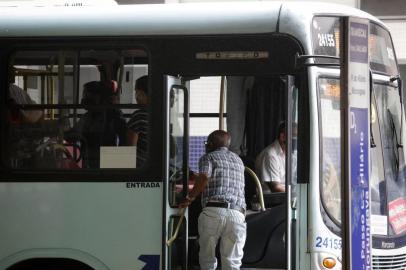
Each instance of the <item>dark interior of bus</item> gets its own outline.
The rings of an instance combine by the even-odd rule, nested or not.
[[[278,124],[287,119],[285,114],[287,81],[285,75],[271,75],[258,77],[248,76],[226,76],[227,97],[226,120],[227,129],[232,137],[231,150],[239,154],[246,166],[256,172],[255,159],[264,148],[272,143],[277,137]],[[281,269],[286,268],[285,232],[286,228],[286,194],[272,192],[266,183],[262,182],[262,187],[264,194],[265,211],[260,210],[257,188],[253,176],[245,172],[245,197],[248,211],[246,216],[247,228],[247,238],[244,249],[243,267],[251,267]],[[189,242],[189,265],[198,266],[198,241],[197,222],[201,209],[200,198],[197,198],[189,208],[188,228]],[[174,258],[174,266],[181,263]],[[300,85],[298,75],[295,84]],[[173,252],[174,257],[178,256],[177,252]],[[178,244],[180,251],[182,245]]]
[[[224,77],[226,93],[225,125],[232,138],[230,149],[240,155],[246,167],[256,171],[255,161],[259,153],[277,138],[278,125],[290,117],[292,126],[298,127],[297,133],[290,143],[292,153],[307,153],[308,139],[303,132],[307,124],[307,110],[306,99],[307,79],[301,69],[295,65],[294,56],[301,51],[294,41],[280,37],[271,47],[269,58],[276,61],[265,61],[241,60],[227,61],[227,53],[217,52],[218,61],[210,61],[212,55],[208,54],[205,63],[187,66],[191,70],[185,71],[180,70],[178,74],[184,75],[185,86],[190,86],[195,79],[213,76]],[[245,177],[245,194],[247,206],[247,237],[244,249],[243,268],[259,268],[286,269],[286,194],[271,192],[266,184],[262,182],[264,194],[265,211],[260,210],[258,189],[252,176],[246,172]],[[182,266],[182,254],[188,254],[188,267],[198,267],[198,241],[197,222],[201,209],[200,199],[198,198],[190,205],[188,221],[188,251],[184,251],[181,237],[171,252],[171,264],[174,268]],[[297,155],[294,179],[308,179],[304,172],[303,160]],[[191,112],[189,116],[191,121],[199,117],[210,116]],[[193,97],[193,87],[189,87],[190,96]],[[217,118],[221,118],[221,113],[212,115]],[[188,138],[193,141],[193,134]],[[212,72],[220,69],[224,71]]]

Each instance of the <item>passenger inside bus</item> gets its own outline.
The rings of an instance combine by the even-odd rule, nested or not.
[[[80,119],[78,123],[69,131],[65,133],[65,137],[68,141],[77,139],[78,136],[82,144],[81,150],[81,154],[83,158],[83,168],[100,168],[100,146],[121,146],[126,145],[126,124],[121,111],[115,108],[101,108],[96,106],[112,104],[113,100],[113,91],[108,83],[97,81],[92,81],[84,84],[83,95],[81,102],[87,111]]]
[[[222,130],[216,130],[209,134],[206,146],[206,154],[201,157],[199,161],[199,174],[194,186],[184,201],[178,205],[182,208],[189,206],[195,199],[198,195],[202,194],[202,200],[203,212],[200,214],[198,224],[199,230],[199,260],[201,269],[216,269],[217,265],[216,250],[217,242],[220,242],[221,265],[223,269],[240,269],[246,235],[246,226],[245,217],[246,207],[244,195],[244,166],[241,159],[234,153],[228,150],[231,140],[231,136],[226,132]]]
[[[148,133],[148,113],[145,106],[134,111],[129,120],[127,124],[128,128],[127,134],[128,144],[131,145],[137,146],[137,167],[141,167],[145,162],[147,154],[148,148],[147,131]],[[146,106],[149,102],[148,91],[148,76],[146,75],[137,79],[135,85],[135,96],[137,104]]]
[[[10,121],[17,121],[27,123],[35,123],[39,121],[43,116],[43,111],[37,110],[30,110],[26,111],[24,110],[20,110],[13,108],[13,105],[20,105],[25,104],[32,105],[37,103],[31,99],[27,92],[13,83],[10,83],[9,88],[9,98],[8,103],[10,107]]]
[[[39,153],[37,150],[38,143],[43,138],[44,132],[49,132],[49,134],[56,134],[55,122],[51,121],[43,121],[44,114],[42,110],[33,110],[31,109],[25,110],[17,105],[35,105],[36,103],[27,92],[18,86],[14,82],[10,82],[8,90],[7,103],[7,120],[10,124],[9,133],[10,135],[7,144],[7,151],[10,157],[10,165],[13,167],[25,167],[34,165],[37,166],[41,166],[41,165],[37,158]]]
[[[285,175],[286,141],[285,126],[285,122],[281,122],[278,127],[278,135],[276,140],[271,144],[261,151],[261,153],[257,156],[255,165],[257,173],[262,181],[268,185],[272,192],[285,192]]]

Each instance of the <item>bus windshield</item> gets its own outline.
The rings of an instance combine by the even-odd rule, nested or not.
[[[404,135],[401,131],[401,121],[403,121],[401,114],[401,107],[398,89],[389,85],[375,84],[373,90],[376,106],[373,110],[373,114],[371,119],[378,122],[380,133],[374,135],[375,131],[373,129],[373,136],[375,144],[371,146],[371,160],[373,164],[371,187],[372,213],[376,219],[384,221],[387,220],[387,232],[383,231],[383,226],[378,227],[378,234],[393,236],[398,235],[403,235],[406,231],[406,221],[400,219],[406,208],[406,204],[404,198],[406,194],[405,175],[405,154],[402,145]],[[382,156],[376,154],[376,158],[372,158],[372,153],[382,151]],[[383,164],[383,170],[378,166],[375,163]],[[383,156],[383,162],[378,161]],[[372,125],[376,125],[372,120]]]
[[[398,74],[397,64],[395,58],[395,53],[389,32],[376,24],[372,23],[371,22],[370,27],[369,45],[370,65],[372,70],[380,73],[384,73],[392,75]],[[316,55],[323,55],[336,57],[340,57],[340,24],[341,22],[339,17],[314,17],[312,31],[313,53]],[[322,63],[326,62],[326,59],[318,58],[315,63]]]
[[[398,88],[385,84],[374,84],[371,101],[371,137],[370,144],[371,166],[371,193],[372,233],[376,235],[396,237],[406,233],[406,222],[402,219],[406,206],[404,198],[406,194],[405,173],[405,153],[402,144],[405,140],[401,129],[402,113]],[[334,232],[339,233],[341,224],[341,162],[340,103],[339,78],[319,78],[319,88],[322,134],[322,149],[320,191],[322,203],[322,211],[325,215],[325,222]]]

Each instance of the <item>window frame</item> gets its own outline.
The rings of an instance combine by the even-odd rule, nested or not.
[[[323,172],[323,166],[325,157],[324,156],[324,149],[325,147],[323,141],[324,136],[323,129],[323,123],[321,113],[322,113],[321,104],[320,84],[320,80],[324,79],[327,80],[336,80],[340,83],[340,77],[335,75],[327,74],[319,74],[316,79],[317,95],[318,116],[319,136],[319,149],[320,153],[319,158],[319,179],[320,205],[320,212],[322,216],[328,218],[323,218],[324,223],[332,232],[338,236],[342,235],[341,234],[341,227],[342,221],[339,221],[334,218],[326,206],[322,194],[322,185],[324,173]],[[342,156],[342,148],[340,145],[340,153]],[[340,144],[341,142],[341,138],[342,134],[340,134]],[[342,106],[341,99],[340,100],[340,106]],[[339,180],[341,185],[341,177]],[[340,117],[341,119],[341,112]]]
[[[13,169],[5,165],[5,161],[7,160],[6,151],[1,151],[0,176],[0,181],[49,182],[91,182],[95,181],[100,182],[109,182],[113,181],[124,182],[163,182],[163,176],[162,166],[163,160],[162,156],[158,154],[157,148],[162,145],[161,140],[156,138],[162,138],[164,130],[162,125],[163,113],[164,108],[154,104],[162,104],[164,97],[163,91],[153,91],[151,94],[149,107],[154,108],[163,108],[159,109],[150,110],[149,121],[151,125],[148,130],[154,130],[154,134],[149,137],[149,144],[157,146],[150,149],[148,158],[145,166],[139,168],[117,169],[80,169],[76,170],[62,169]],[[105,38],[101,37],[91,38],[86,38],[76,37],[67,39],[61,38],[49,38],[45,37],[32,39],[20,38],[8,40],[0,40],[0,44],[6,49],[0,53],[1,64],[0,66],[3,76],[0,76],[0,83],[4,89],[8,89],[11,63],[11,58],[20,51],[50,51],[67,50],[76,52],[86,50],[120,50],[140,49],[145,51],[147,60],[139,63],[148,65],[149,83],[149,89],[157,89],[153,76],[152,66],[154,66],[151,52],[156,50],[150,40],[143,38]],[[83,105],[79,104],[36,104],[34,105],[19,105],[15,108],[30,109],[83,109]],[[7,100],[7,90],[0,95],[0,102],[3,106],[1,117],[0,132],[1,143],[3,146],[7,139],[7,132],[8,126],[7,122],[5,105]],[[116,104],[114,105],[98,105],[93,107],[101,108],[136,109],[144,106],[135,104]],[[153,119],[157,121],[151,121]]]

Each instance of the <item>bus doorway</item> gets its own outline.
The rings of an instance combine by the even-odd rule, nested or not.
[[[213,76],[167,77],[169,112],[169,183],[168,198],[174,201],[174,205],[181,201],[192,188],[199,170],[199,158],[205,154],[204,144],[208,134],[214,130],[223,128],[231,134],[230,150],[238,154],[246,165],[245,180],[245,189],[247,236],[242,263],[244,268],[288,269],[295,262],[295,254],[290,252],[295,249],[297,194],[296,190],[297,168],[297,156],[299,89],[302,80],[300,75],[273,74],[264,76]],[[172,268],[186,269],[182,258],[187,255],[187,269],[198,269],[198,218],[202,208],[200,196],[189,207],[184,216],[179,218],[176,207],[167,211],[179,221],[187,222],[180,226],[177,239],[168,250]],[[286,137],[285,159],[283,169],[285,192],[272,192],[269,183],[263,179],[259,172],[258,156],[265,148],[278,140],[278,125],[285,123],[283,131]],[[176,225],[169,217],[169,237],[175,233]]]

